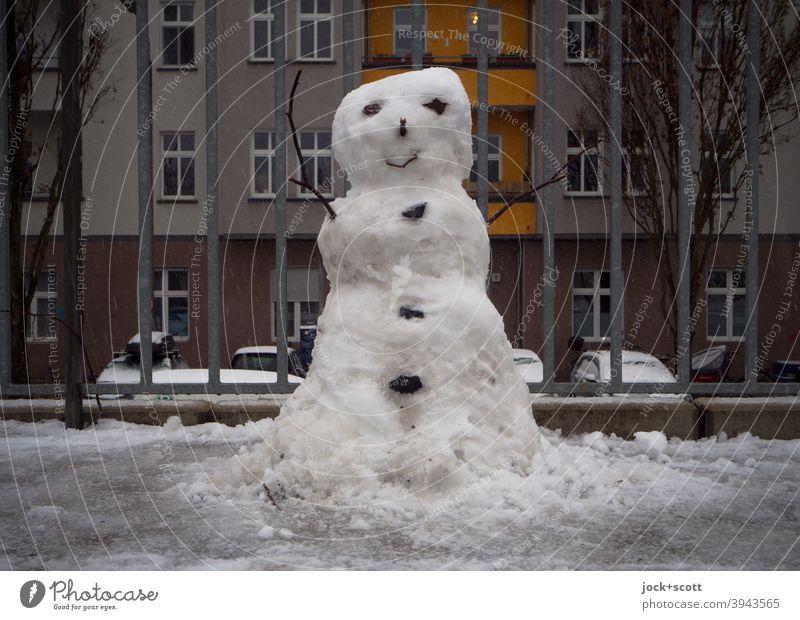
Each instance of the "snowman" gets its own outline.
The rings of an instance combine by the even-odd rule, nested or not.
[[[333,154],[352,185],[345,196],[334,201],[336,216],[325,220],[317,240],[331,287],[321,316],[309,376],[285,404],[267,435],[268,465],[264,476],[265,486],[280,495],[306,499],[347,501],[383,493],[421,497],[440,495],[504,471],[527,475],[541,446],[538,429],[532,417],[528,390],[516,369],[501,317],[484,292],[491,251],[486,226],[478,207],[461,186],[472,165],[470,102],[457,74],[443,67],[395,75],[363,86],[346,95],[333,120]]]

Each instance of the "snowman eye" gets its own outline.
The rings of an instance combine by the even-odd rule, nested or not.
[[[363,109],[364,114],[368,116],[373,116],[379,113],[382,108],[380,104],[376,103],[372,103],[365,106]]]
[[[441,115],[444,113],[445,109],[448,104],[442,101],[438,98],[434,98],[434,99],[427,103],[422,105],[434,111],[438,114],[436,115]]]

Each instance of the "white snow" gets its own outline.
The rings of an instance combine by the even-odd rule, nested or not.
[[[501,469],[521,476],[529,472],[542,443],[530,412],[528,391],[515,367],[501,317],[484,292],[489,262],[489,240],[482,214],[461,186],[471,167],[471,109],[459,77],[450,69],[436,68],[401,74],[359,87],[345,97],[333,121],[333,155],[352,183],[347,195],[332,204],[338,216],[325,220],[317,240],[331,286],[318,326],[313,362],[306,380],[284,406],[261,451],[242,459],[241,467],[256,474],[275,492],[312,501],[345,505],[371,497],[384,501],[412,495],[438,497],[442,492],[477,483]],[[403,395],[390,387],[401,377],[418,378],[422,388]],[[403,317],[403,308],[421,312],[425,316]],[[416,208],[419,218],[402,215]]]
[[[761,440],[746,434],[720,441],[647,440],[647,445],[659,444],[667,463],[652,459],[642,452],[642,439],[627,441],[600,433],[567,438],[543,429],[548,451],[529,478],[516,476],[501,467],[485,478],[429,500],[355,503],[345,508],[279,498],[280,511],[265,497],[259,474],[232,464],[258,451],[274,425],[270,419],[233,428],[220,425],[150,427],[105,420],[85,431],[70,431],[57,421],[33,424],[8,421],[0,425],[0,524],[3,568],[19,570],[118,569],[273,569],[277,568],[490,569],[800,569],[797,528],[800,511],[800,441]],[[362,519],[370,529],[352,529]]]
[[[634,447],[642,453],[653,459],[658,458],[665,450],[668,444],[667,439],[664,433],[659,431],[642,431],[634,433]]]

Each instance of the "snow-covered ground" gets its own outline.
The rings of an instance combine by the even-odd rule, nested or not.
[[[640,434],[632,442],[596,433],[567,439],[543,429],[549,448],[547,457],[527,479],[509,477],[501,472],[446,498],[413,503],[332,508],[279,500],[278,511],[255,480],[244,481],[239,464],[258,451],[271,419],[234,428],[213,424],[183,427],[174,418],[163,428],[104,421],[84,432],[67,431],[60,422],[28,423],[6,422],[0,429],[0,544],[4,569],[274,569],[299,568],[432,569],[800,569],[800,497],[800,441],[768,441],[746,436],[690,442],[668,441],[659,433]]]

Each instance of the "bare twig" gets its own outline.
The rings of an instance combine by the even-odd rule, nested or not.
[[[396,164],[392,162],[387,161],[386,163],[387,165],[392,167],[403,168],[407,167],[410,163],[418,159],[418,156],[415,154],[404,163],[402,164]]]
[[[262,483],[262,485],[265,491],[268,498],[271,502],[276,508],[276,509],[280,511],[281,509],[274,499],[266,483]]]
[[[290,94],[288,110],[286,114],[290,125],[293,142],[300,165],[301,180],[289,176],[290,181],[311,192],[324,206],[333,220],[337,216],[329,200],[315,187],[311,183],[308,178],[306,170],[305,160],[302,153],[293,116],[295,94],[298,86],[302,70],[298,70],[296,74]]]
[[[550,185],[563,180],[567,176],[564,172],[569,163],[569,161],[556,170],[554,174],[550,179],[535,187],[514,197],[490,217],[487,221],[487,227],[495,221],[513,206],[522,200],[534,194],[540,190]],[[575,157],[581,156],[586,152],[594,148],[599,144],[601,140],[599,140],[594,143],[586,147],[579,153],[572,156]]]

